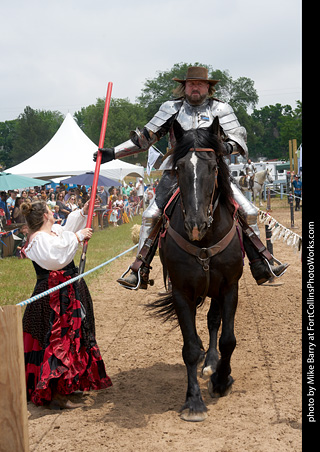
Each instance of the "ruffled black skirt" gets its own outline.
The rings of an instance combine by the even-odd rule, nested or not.
[[[67,396],[77,390],[85,391],[102,389],[111,386],[112,382],[106,373],[104,364],[95,337],[95,324],[92,300],[84,278],[66,286],[27,305],[23,318],[23,330],[27,393],[28,400],[32,400],[36,405],[43,405],[51,402],[54,391]],[[62,270],[48,272],[33,262],[37,275],[37,282],[32,296],[39,294],[72,278],[78,274],[73,262]]]

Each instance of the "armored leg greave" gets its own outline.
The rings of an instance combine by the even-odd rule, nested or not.
[[[147,209],[143,212],[141,225],[139,237],[139,241],[137,254],[140,254],[139,253],[150,233],[154,224],[157,220],[162,214],[162,210],[158,207],[156,200],[154,199]]]
[[[239,205],[239,212],[241,216],[245,219],[248,224],[253,230],[258,237],[260,237],[260,232],[257,223],[258,211],[255,207],[244,195],[241,191],[235,184],[231,182],[231,186],[233,193],[234,199]]]
[[[174,192],[177,186],[176,177],[171,175],[170,171],[165,171],[156,190],[156,195],[155,199],[145,211],[142,216],[142,222],[140,230],[139,239],[138,250],[136,259],[129,268],[117,281],[126,288],[135,289],[139,288],[141,283],[141,288],[147,288],[149,269],[150,271],[150,264],[153,258],[157,248],[157,243],[155,239],[160,229],[159,226],[159,221],[165,206]]]
[[[286,271],[288,264],[282,264],[271,255],[263,244],[260,239],[260,232],[257,223],[258,210],[252,204],[232,182],[231,184],[234,198],[239,205],[239,214],[246,224],[246,226],[243,230],[243,242],[246,253],[250,263],[251,272],[258,285],[262,284],[268,281],[272,281],[273,277],[279,277]],[[274,260],[279,264],[276,266],[271,265],[272,260]]]
[[[150,205],[144,212],[142,216],[142,223],[140,231],[138,250],[138,254],[141,249],[145,241],[148,237],[150,233],[153,226],[161,215],[165,206],[174,192],[177,186],[177,182],[176,177],[171,175],[171,172],[165,171],[157,187],[156,191],[156,195],[154,201]]]

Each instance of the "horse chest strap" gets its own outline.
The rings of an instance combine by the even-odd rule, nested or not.
[[[198,259],[202,266],[205,271],[209,270],[209,262],[211,258],[222,251],[228,246],[232,239],[236,231],[236,224],[235,222],[230,230],[219,242],[212,246],[208,248],[200,248],[192,244],[185,239],[172,228],[170,224],[168,226],[167,231],[169,234],[175,241],[181,249],[194,256]]]

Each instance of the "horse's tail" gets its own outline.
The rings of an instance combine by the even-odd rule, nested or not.
[[[145,305],[146,310],[150,311],[151,315],[162,319],[164,323],[169,320],[172,321],[177,321],[176,311],[174,307],[172,294],[170,291],[167,295],[162,297],[152,302]],[[178,326],[178,322],[177,324],[176,326]]]
[[[174,306],[172,293],[171,291],[166,295],[154,301],[145,305],[145,309],[150,312],[152,316],[159,318],[163,320],[163,322],[169,321],[177,322],[175,326],[179,326],[178,319]],[[196,301],[196,308],[200,307],[205,302],[205,298],[199,296]]]
[[[176,314],[173,302],[172,292],[167,288],[170,284],[169,280],[169,276],[165,260],[161,259],[162,263],[163,279],[166,290],[168,290],[167,294],[156,300],[152,302],[145,305],[145,309],[150,312],[150,315],[161,319],[165,322],[169,320],[172,321],[176,321],[178,320]],[[161,253],[162,249],[160,248],[159,252],[161,258]],[[177,323],[176,327],[178,325],[178,321]]]

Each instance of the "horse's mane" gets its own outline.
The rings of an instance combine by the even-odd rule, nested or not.
[[[216,155],[218,166],[218,184],[220,195],[220,201],[233,213],[234,207],[232,202],[233,194],[230,183],[230,173],[229,168],[223,157],[224,153],[224,149],[223,144],[220,138],[212,132],[212,128],[210,127],[206,128],[192,129],[188,131],[182,131],[179,125],[178,132],[174,126],[174,130],[177,141],[174,150],[172,160],[172,170],[174,170],[179,159],[183,158],[188,153],[191,148],[207,148],[214,149]],[[199,158],[208,159],[211,157],[206,153],[199,153]]]

